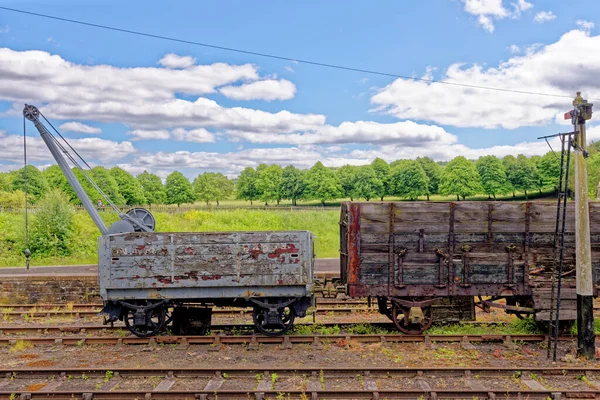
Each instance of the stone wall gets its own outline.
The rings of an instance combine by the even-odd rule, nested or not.
[[[62,275],[49,276],[27,275],[14,275],[10,276],[0,276],[0,304],[45,303],[98,303],[102,301],[99,295],[98,278],[96,275],[88,275],[72,276]]]

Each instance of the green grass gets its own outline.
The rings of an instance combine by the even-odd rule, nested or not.
[[[315,236],[315,250],[318,258],[338,257],[339,241],[339,209],[315,210],[241,210],[214,210],[208,211],[195,210],[179,214],[160,212],[153,213],[157,224],[156,230],[162,232],[194,232],[260,230],[310,230]],[[97,239],[100,233],[85,211],[76,211],[74,220],[75,230],[72,241],[69,246],[73,253],[67,257],[33,257],[30,265],[65,265],[97,263]],[[24,213],[0,213],[0,267],[25,265],[25,258],[22,252],[25,247]],[[108,226],[119,217],[113,213],[101,212],[102,217]],[[30,215],[30,224],[35,217],[35,215]]]

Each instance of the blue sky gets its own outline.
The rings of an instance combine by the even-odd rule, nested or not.
[[[35,103],[89,161],[106,166],[120,165],[136,174],[147,169],[163,176],[176,169],[191,177],[209,169],[235,176],[242,168],[263,162],[307,168],[319,160],[330,166],[367,163],[376,157],[392,160],[427,155],[441,161],[461,154],[473,158],[488,154],[543,154],[548,148],[534,138],[568,129],[557,117],[570,108],[570,98],[513,94],[449,86],[339,70],[130,35],[0,10],[0,148],[0,170],[15,169],[21,161],[22,103]],[[230,1],[213,2],[99,1],[0,1],[1,6],[240,49],[416,77],[571,96],[579,89],[589,99],[600,98],[600,40],[594,27],[600,14],[597,1],[577,1],[577,8],[567,1],[437,0],[414,2],[383,1],[375,2],[344,1],[262,2]],[[28,125],[31,161],[42,167],[53,163],[32,125]],[[599,139],[600,132],[591,124],[589,137]]]

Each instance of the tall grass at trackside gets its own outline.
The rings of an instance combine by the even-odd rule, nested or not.
[[[191,211],[181,214],[153,213],[156,219],[156,232],[188,232],[278,230],[310,230],[315,236],[315,247],[317,258],[339,257],[339,209],[313,210],[234,210],[214,210],[208,211]],[[73,215],[74,230],[68,245],[71,254],[65,257],[55,256],[44,256],[32,257],[31,265],[59,265],[92,264],[97,262],[97,239],[100,233],[89,216],[85,211],[78,211]],[[0,267],[26,265],[23,251],[25,247],[25,219],[23,213],[0,212]],[[108,226],[119,218],[115,213],[101,212],[101,216]],[[30,226],[36,218],[36,214],[30,214]]]

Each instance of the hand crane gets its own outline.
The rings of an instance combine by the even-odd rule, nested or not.
[[[77,161],[69,152],[54,136],[44,125],[40,120],[40,116],[47,120],[35,106],[26,104],[23,110],[23,114],[25,118],[33,122],[36,128],[79,199],[86,210],[102,234],[103,235],[139,231],[152,232],[155,227],[155,220],[151,213],[147,210],[142,208],[134,208],[125,213],[121,212],[118,208],[91,177],[83,170]],[[84,176],[90,183],[119,215],[120,220],[115,222],[108,229],[104,222],[80,183],[69,166],[65,156],[82,172]],[[54,129],[65,142],[85,164],[85,162],[79,155],[58,132]]]

